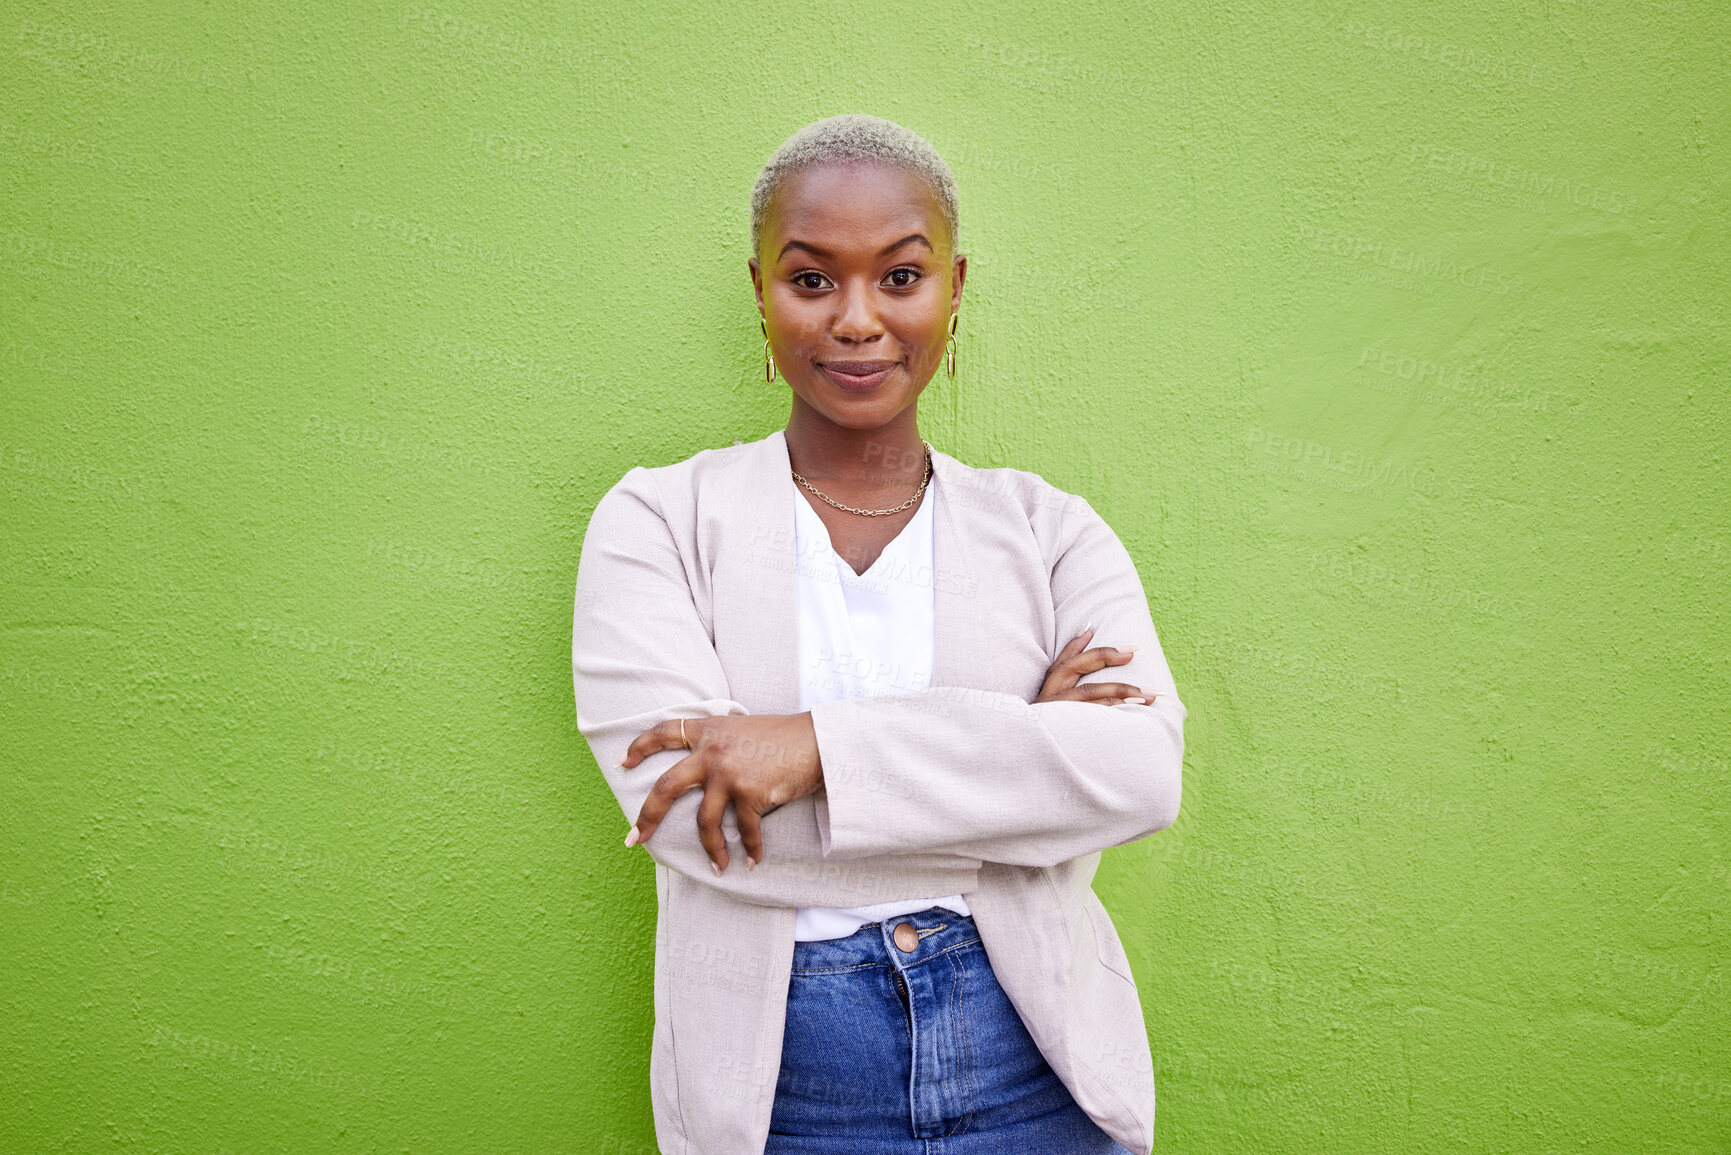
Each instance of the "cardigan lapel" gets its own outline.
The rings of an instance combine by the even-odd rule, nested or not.
[[[793,714],[799,712],[797,570],[795,519],[797,494],[783,430],[778,429],[751,445],[753,451],[734,476],[714,539],[716,563],[712,586],[716,645],[726,667],[733,695],[755,713]],[[981,578],[966,543],[969,539],[968,519],[977,500],[965,464],[934,448],[933,570],[935,631],[932,686],[990,686],[992,662],[980,652],[989,628]],[[729,547],[738,542],[749,543],[744,551]]]
[[[936,608],[936,638],[933,685],[1008,693],[1028,702],[1036,695],[1051,661],[1050,640],[1054,633],[1054,609],[1039,548],[1002,475],[974,468],[934,448],[934,472],[938,478],[933,573]]]
[[[957,500],[964,482],[962,462],[933,448],[933,469],[937,482],[933,532],[934,634],[933,687],[968,685],[968,654],[977,648],[980,630],[975,597],[971,596],[979,584],[972,568],[973,560],[963,548],[966,537],[962,521],[968,509]]]
[[[749,444],[749,452],[731,473],[708,536],[715,552],[710,588],[714,643],[727,675],[732,696],[754,713],[787,715],[799,712],[798,619],[796,594],[795,491],[782,430]]]

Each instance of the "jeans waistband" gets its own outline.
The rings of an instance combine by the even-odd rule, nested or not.
[[[792,971],[805,974],[842,971],[873,965],[890,965],[901,971],[915,967],[947,951],[980,943],[974,918],[938,906],[916,913],[896,916],[885,921],[865,924],[844,938],[795,942]],[[912,925],[912,932],[897,933],[902,925]]]

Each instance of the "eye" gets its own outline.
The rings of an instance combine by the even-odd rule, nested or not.
[[[903,288],[913,286],[923,275],[922,271],[913,267],[901,267],[891,271],[885,278],[892,287]]]
[[[828,284],[827,278],[820,273],[810,270],[795,273],[791,280],[797,287],[809,290],[820,290]]]

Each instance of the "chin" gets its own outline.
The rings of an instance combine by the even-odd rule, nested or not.
[[[911,396],[907,394],[859,396],[829,390],[823,396],[824,404],[812,406],[835,424],[845,428],[858,429],[878,428],[887,424],[917,400],[917,394]]]
[[[837,411],[827,411],[823,414],[839,427],[857,430],[867,430],[880,428],[889,423],[900,410],[880,409],[876,407],[864,408],[858,406]]]

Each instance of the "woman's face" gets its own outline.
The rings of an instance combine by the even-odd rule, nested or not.
[[[943,359],[950,315],[959,305],[966,268],[965,258],[958,256],[938,199],[923,179],[905,169],[875,161],[815,164],[785,179],[768,209],[760,231],[760,252],[748,263],[778,370],[801,400],[839,426],[857,429],[879,428],[915,402]]]

